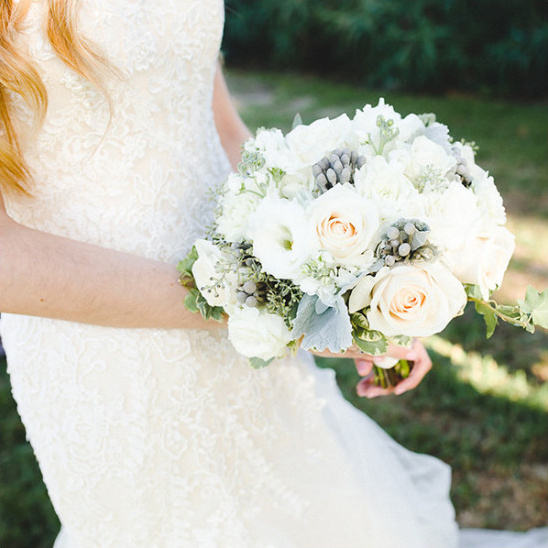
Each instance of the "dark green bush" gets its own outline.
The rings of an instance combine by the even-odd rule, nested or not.
[[[548,2],[543,0],[249,0],[226,0],[227,18],[223,47],[228,63],[233,66],[256,66],[312,72],[377,88],[435,92],[454,90],[524,98],[543,98],[547,96],[548,52]]]

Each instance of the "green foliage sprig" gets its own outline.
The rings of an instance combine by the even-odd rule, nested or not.
[[[474,285],[465,285],[468,300],[474,303],[476,311],[483,316],[486,326],[486,334],[487,338],[491,337],[500,319],[501,320],[522,328],[531,333],[535,332],[535,325],[548,329],[548,290],[539,292],[531,286],[527,287],[525,300],[518,300],[518,304],[514,306],[506,305],[501,305],[492,300],[487,300],[483,299],[479,287]]]
[[[192,273],[192,266],[198,258],[198,254],[194,245],[188,255],[178,263],[177,269],[181,274],[179,277],[179,283],[189,291],[184,301],[185,307],[190,311],[195,313],[199,311],[205,320],[213,319],[220,322],[223,320],[224,310],[222,307],[213,307],[207,303],[206,299],[194,285]]]

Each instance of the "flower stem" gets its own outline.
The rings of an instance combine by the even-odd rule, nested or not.
[[[388,369],[375,366],[373,368],[374,381],[375,385],[385,388],[391,388],[395,386],[404,379],[408,377],[412,366],[412,362],[405,360],[400,360],[396,365]]]

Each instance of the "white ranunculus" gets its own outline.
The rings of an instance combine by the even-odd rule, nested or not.
[[[399,265],[392,268],[382,268],[372,279],[369,275],[361,279],[351,295],[351,312],[370,306],[367,316],[371,329],[379,331],[388,337],[400,335],[415,337],[429,336],[442,331],[452,318],[462,312],[467,300],[463,286],[442,262],[419,265]]]
[[[351,122],[347,116],[344,114],[332,120],[328,118],[319,119],[309,125],[299,125],[286,135],[286,142],[288,146],[302,163],[309,166],[320,160],[327,154],[337,148],[344,148],[347,144],[347,139],[349,135],[351,127]]]
[[[288,171],[284,176],[278,185],[280,196],[291,200],[295,199],[301,203],[307,203],[313,198],[312,191],[314,189],[315,185],[313,174],[309,168],[304,168],[304,169]]]
[[[253,254],[259,259],[265,272],[282,279],[293,279],[301,277],[301,267],[318,247],[310,224],[305,214],[305,210],[296,202],[277,198],[265,198],[260,205],[250,220],[251,229],[249,235],[253,245]]]
[[[413,217],[418,213],[417,205],[419,198],[419,194],[409,179],[405,177],[397,163],[388,163],[384,157],[377,156],[372,158],[359,170],[354,174],[354,182],[357,190],[364,197],[370,199],[376,203],[382,221],[393,220],[402,217]]]
[[[280,316],[271,314],[262,309],[245,307],[231,309],[228,321],[228,338],[239,353],[249,358],[255,357],[265,360],[283,356],[287,345],[292,340],[290,331]]]
[[[260,129],[249,151],[259,150],[265,161],[265,168],[278,168],[284,171],[291,171],[300,165],[301,161],[288,146],[285,140],[283,133],[278,129]]]
[[[198,254],[198,258],[194,263],[192,267],[192,273],[196,282],[197,287],[203,295],[210,306],[217,306],[224,307],[234,302],[235,298],[235,294],[234,287],[228,277],[221,276],[216,267],[217,264],[222,261],[222,254],[221,250],[208,240],[199,239],[194,244]]]
[[[480,178],[474,179],[471,187],[476,197],[478,207],[486,216],[492,224],[499,225],[505,224],[506,220],[506,215],[503,200],[496,186],[492,177],[487,176]]]
[[[379,215],[374,202],[363,197],[351,186],[337,184],[314,201],[307,210],[321,248],[327,251],[342,264],[359,264],[361,255],[368,249],[379,226]]]
[[[222,212],[217,219],[218,227],[218,232],[225,237],[227,241],[234,242],[242,240],[248,232],[249,228],[249,220],[251,215],[257,208],[262,198],[251,192],[243,192],[239,194],[228,192],[223,197],[221,202]]]
[[[418,116],[414,114],[409,114],[402,119],[396,123],[396,127],[398,128],[399,132],[397,136],[397,140],[404,142],[409,142],[413,140],[413,138],[425,132],[424,124]]]
[[[465,242],[463,247],[448,254],[447,258],[452,271],[461,282],[479,286],[484,299],[488,299],[491,292],[501,285],[502,281],[515,247],[514,237],[506,228],[498,226],[471,235]]]
[[[444,147],[432,141],[425,136],[420,136],[414,139],[409,151],[410,155],[410,161],[404,174],[412,181],[422,175],[425,171],[430,170],[434,171],[443,177],[454,169],[456,165],[456,161],[453,155],[447,152]]]

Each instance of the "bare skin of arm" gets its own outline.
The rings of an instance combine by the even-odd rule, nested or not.
[[[224,325],[217,322],[203,320],[199,314],[190,313],[183,305],[186,290],[178,284],[178,273],[172,265],[68,239],[31,229],[19,224],[9,217],[0,195],[0,312],[39,316],[106,326],[136,328],[140,327],[159,328],[217,328]],[[220,68],[216,73],[213,101],[216,125],[223,145],[233,163],[237,163],[241,143],[249,136],[249,132],[237,114],[230,100]]]

